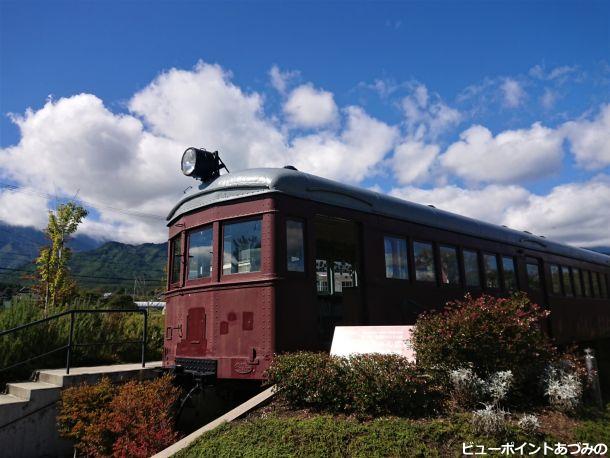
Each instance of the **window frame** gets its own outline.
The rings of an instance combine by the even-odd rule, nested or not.
[[[505,291],[519,291],[518,266],[517,261],[513,255],[499,254],[500,263],[500,267],[502,272],[501,277],[502,281],[501,284],[501,288]],[[513,289],[509,289],[507,285],[506,278],[504,262],[505,259],[511,260],[513,269],[512,268],[514,283]]]
[[[198,284],[202,284],[211,282],[214,274],[214,271],[216,267],[214,261],[214,254],[217,244],[214,237],[214,230],[213,223],[209,222],[204,224],[192,227],[185,231],[185,251],[187,262],[183,262],[185,271],[184,276],[185,280],[185,284],[193,285]],[[212,257],[210,262],[212,269],[209,276],[205,277],[191,279],[189,278],[190,266],[190,254],[189,256],[191,236],[189,235],[193,232],[205,230],[208,229],[212,232],[212,239],[211,243],[212,249]]]
[[[465,281],[463,277],[462,271],[461,258],[461,251],[459,246],[448,243],[437,243],[438,257],[438,265],[437,269],[438,273],[438,284],[443,288],[463,288]],[[458,279],[457,283],[443,283],[442,278],[442,263],[441,252],[442,248],[449,248],[455,250],[455,258],[457,270]]]
[[[436,247],[436,243],[432,241],[427,241],[420,239],[413,239],[411,246],[411,255],[413,262],[413,281],[421,285],[428,285],[437,286],[439,281],[438,274],[437,258]],[[425,244],[430,246],[432,253],[432,258],[433,267],[432,271],[434,275],[434,279],[430,280],[423,280],[417,279],[417,273],[415,251],[415,243]]]
[[[169,249],[170,253],[169,260],[168,284],[170,289],[174,288],[178,288],[182,283],[184,259],[183,244],[183,232],[181,232],[172,237],[169,241]],[[178,270],[178,278],[173,281],[173,276],[176,257],[174,254],[174,248],[176,245],[176,241],[180,248],[178,256],[177,255],[179,265]]]
[[[574,297],[584,297],[584,293],[581,273],[582,269],[578,267],[571,267],[572,275],[573,287]]]
[[[383,256],[384,278],[386,280],[392,281],[409,282],[414,281],[414,277],[412,267],[412,259],[414,264],[413,250],[410,238],[406,236],[390,233],[385,232],[382,234],[383,252]],[[387,265],[385,257],[385,242],[386,238],[390,238],[402,240],[405,242],[406,250],[406,262],[407,276],[406,278],[392,277],[387,277]]]
[[[462,255],[461,260],[464,273],[464,289],[483,289],[483,275],[481,267],[482,267],[482,258],[480,250],[474,248],[466,247],[462,247],[461,253]],[[466,252],[474,253],[476,258],[478,285],[468,285],[468,278],[466,266]]]
[[[550,287],[551,285],[550,292],[551,294],[557,296],[563,296],[563,288],[562,273],[561,266],[557,263],[549,263],[549,271]],[[557,278],[557,285],[555,285],[554,278],[554,274],[553,269],[556,268]],[[555,290],[555,286],[557,286],[558,290]]]
[[[574,283],[573,279],[572,270],[570,266],[560,265],[561,277],[561,282],[563,290],[563,295],[566,297],[575,297],[574,290]],[[570,283],[569,288],[569,293],[565,282],[566,278],[564,272],[567,271],[567,278]]]
[[[543,280],[544,282],[543,272],[544,264],[541,265],[542,261],[538,258],[532,257],[526,257],[524,261],[525,263],[525,273],[527,281],[527,290],[536,293],[544,294],[544,287]],[[530,280],[528,266],[530,265],[534,265],[537,267],[538,277],[538,288],[530,288]]]
[[[219,273],[221,281],[228,278],[241,278],[247,276],[260,276],[264,271],[264,248],[263,244],[264,238],[264,214],[257,214],[255,215],[249,215],[245,217],[239,217],[227,219],[220,221],[219,234],[220,241],[219,264]],[[260,239],[261,243],[260,252],[260,270],[246,272],[224,273],[224,267],[225,239],[225,229],[226,225],[241,223],[260,220],[261,226]]]
[[[285,216],[283,219],[283,246],[284,244],[283,268],[287,275],[294,276],[302,276],[307,275],[310,266],[308,266],[308,241],[307,222],[305,218],[296,216]],[[303,271],[291,270],[288,267],[288,238],[287,225],[289,221],[297,222],[302,224],[303,246]],[[261,228],[261,254],[262,252],[262,226]],[[261,255],[261,272],[262,270],[262,253]]]
[[[500,268],[499,261],[499,257],[497,253],[483,251],[481,257],[483,264],[483,281],[484,289],[488,290],[497,291],[501,289],[502,285],[502,281]],[[491,256],[495,258],[495,263],[497,275],[497,286],[493,287],[487,285],[487,269],[486,256]]]

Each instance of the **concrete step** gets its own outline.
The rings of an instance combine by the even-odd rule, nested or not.
[[[41,399],[51,401],[58,398],[58,394],[60,390],[60,386],[53,384],[38,381],[36,382],[31,382],[9,383],[6,385],[8,394],[26,400],[39,400]]]
[[[155,370],[161,367],[161,361],[147,362],[145,368],[142,368],[141,363],[102,366],[82,367],[75,367],[70,369],[70,373],[67,375],[65,369],[43,369],[38,372],[38,380],[44,382],[63,387],[67,387],[83,383],[96,383],[103,376],[110,378],[113,382],[118,382],[136,378],[145,379],[154,377],[156,375]]]

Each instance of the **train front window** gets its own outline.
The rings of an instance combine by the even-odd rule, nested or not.
[[[550,266],[551,279],[552,293],[555,294],[561,294],[561,284],[559,266],[554,264]]]
[[[435,282],[436,278],[435,269],[433,248],[431,243],[421,242],[414,242],[415,277],[417,281]]]
[[[407,240],[401,238],[385,236],[384,241],[386,277],[386,278],[399,279],[409,279],[408,264]]]
[[[228,223],[223,226],[223,274],[230,274],[254,272],[261,270],[261,236],[262,218],[234,223]]]
[[[188,279],[191,280],[202,278],[210,277],[212,268],[212,253],[213,249],[212,240],[213,236],[211,227],[200,229],[196,229],[188,233],[188,252],[189,264]]]
[[[488,288],[495,289],[499,288],[499,273],[497,256],[493,254],[484,254],[485,278],[485,286]]]
[[[538,261],[534,259],[528,259],[526,263],[526,270],[528,282],[528,286],[530,290],[537,291],[541,290],[541,286],[540,271]]]
[[[457,248],[450,246],[441,246],[440,249],[441,273],[441,282],[445,285],[459,285],[460,281],[459,268],[457,253]]]
[[[178,235],[171,240],[171,259],[170,282],[171,284],[178,282],[180,278],[181,256],[181,237]]]
[[[467,287],[480,287],[480,280],[478,258],[477,252],[468,250],[464,250],[463,254],[464,260],[464,264],[466,284]]]
[[[512,257],[503,256],[502,259],[504,285],[505,290],[513,291],[517,289],[517,285],[516,272],[514,260]]]
[[[562,272],[564,291],[566,296],[573,296],[573,292],[570,272],[569,267],[563,266],[561,268]]]
[[[305,268],[304,253],[304,226],[303,222],[295,220],[287,220],[286,223],[287,263],[287,270],[295,272],[304,272]]]
[[[582,296],[582,283],[580,274],[580,270],[577,268],[572,268],[573,278],[574,294],[577,296]]]

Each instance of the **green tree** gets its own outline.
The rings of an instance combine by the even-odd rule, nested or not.
[[[66,244],[70,235],[77,231],[78,226],[87,215],[87,210],[73,202],[59,205],[55,211],[49,211],[49,221],[45,233],[51,244],[41,248],[39,256],[36,261],[38,282],[38,292],[44,301],[45,315],[50,307],[63,304],[74,296],[76,292],[76,283],[69,277],[68,265],[71,255],[71,250]]]

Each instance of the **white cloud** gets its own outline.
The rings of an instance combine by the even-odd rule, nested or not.
[[[289,83],[300,75],[300,72],[296,71],[281,71],[277,65],[273,65],[269,71],[269,75],[271,82],[272,86],[281,94],[285,94],[287,90]]]
[[[558,98],[558,94],[554,91],[548,88],[545,88],[544,92],[540,98],[540,102],[544,109],[549,110],[554,106]]]
[[[368,175],[374,172],[377,165],[394,146],[397,136],[397,129],[371,117],[358,107],[348,107],[345,111],[347,119],[345,127],[339,136],[329,131],[323,131],[319,133],[295,138],[289,152],[292,163],[300,170],[316,174],[354,183],[361,181]]]
[[[449,186],[431,189],[423,189],[412,187],[396,188],[391,191],[391,195],[424,204],[431,204],[438,208],[496,224],[503,225],[519,230],[527,230],[535,234],[542,235],[557,241],[583,247],[610,246],[610,214],[607,210],[610,206],[610,176],[602,175],[589,181],[581,183],[569,183],[555,187],[547,195],[536,195],[519,186],[491,185],[479,189],[469,190],[454,186]]]
[[[0,220],[5,222],[11,225],[18,226],[34,227],[40,229],[45,228],[48,220],[47,206],[48,200],[44,197],[37,195],[30,189],[19,189],[20,192],[7,190],[0,192]]]
[[[298,127],[309,128],[313,128],[322,127],[331,124],[337,120],[338,114],[338,110],[332,93],[314,88],[312,84],[304,84],[294,89],[289,95],[287,100],[284,105],[283,109],[291,123]]]
[[[504,103],[507,107],[511,108],[515,108],[521,105],[524,100],[526,96],[526,93],[522,86],[520,82],[511,78],[506,78],[502,84],[501,88],[503,95]]]
[[[610,165],[610,103],[601,108],[597,117],[592,120],[583,120],[568,122],[564,124],[562,129],[571,143],[571,150],[575,157],[577,164],[584,169],[591,170],[599,169]]]
[[[449,171],[467,180],[475,182],[498,182],[505,183],[537,178],[548,175],[558,170],[561,166],[563,154],[562,145],[562,136],[554,130],[535,123],[529,129],[507,130],[500,133],[494,137],[489,129],[479,125],[473,126],[460,134],[460,140],[449,146],[446,152],[440,158],[441,164]]]
[[[397,181],[401,184],[406,184],[425,181],[429,176],[432,166],[440,153],[440,147],[435,144],[428,144],[418,141],[408,140],[395,147],[395,153],[391,159],[390,163]]]
[[[417,84],[412,89],[411,94],[403,98],[401,104],[405,117],[408,137],[417,140],[428,138],[434,139],[448,129],[459,124],[462,119],[461,113],[456,109],[450,107],[443,102],[439,95],[435,93],[430,94],[425,85]]]
[[[503,185],[491,185],[478,189],[466,189],[453,185],[429,189],[424,189],[413,187],[396,188],[391,190],[390,194],[400,198],[427,205],[433,205],[437,208],[493,223],[501,224],[506,211],[513,206],[520,205],[527,200],[529,193],[525,188],[514,185],[507,186]]]

